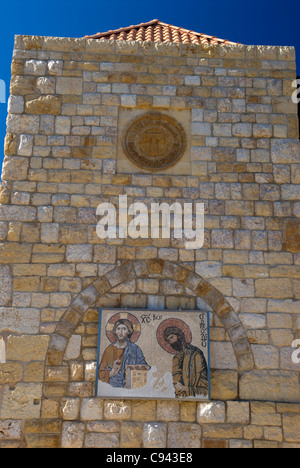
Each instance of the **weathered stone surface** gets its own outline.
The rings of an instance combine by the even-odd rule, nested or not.
[[[84,437],[84,425],[83,423],[75,422],[66,422],[63,424],[62,437],[62,447],[65,448],[81,448],[83,447]]]
[[[81,78],[65,77],[58,77],[57,79],[57,83],[56,90],[57,94],[65,95],[81,95],[82,93],[83,80]]]
[[[168,431],[168,448],[201,448],[201,428],[198,424],[182,423],[173,423],[175,422],[169,424]]]
[[[299,163],[300,155],[300,145],[299,141],[295,140],[289,140],[278,139],[271,141],[271,157],[274,164],[284,164]]]
[[[24,263],[28,263],[30,259],[31,253],[31,249],[32,251],[31,245],[23,245],[15,243],[0,244],[0,264]]]
[[[62,101],[60,97],[48,95],[49,96],[40,96],[39,98],[31,100],[26,102],[25,111],[27,114],[46,115],[59,115],[61,111]]]
[[[1,330],[3,331],[7,330],[11,332],[21,333],[32,334],[38,333],[39,329],[40,313],[39,309],[21,308],[12,308],[0,307],[0,316]]]
[[[235,354],[231,343],[217,342],[211,342],[211,367],[214,369],[237,369],[237,363]]]
[[[24,73],[30,75],[44,75],[46,72],[47,62],[43,60],[26,60],[25,62],[24,69]]]
[[[214,400],[219,400],[223,399],[225,400],[229,400],[237,398],[238,394],[238,377],[237,372],[233,371],[219,370],[213,370],[211,373],[211,398]]]
[[[14,113],[22,114],[24,111],[24,98],[21,96],[15,96],[11,95],[8,102],[8,112],[13,114]]]
[[[11,181],[22,180],[26,180],[28,172],[29,164],[28,158],[23,157],[11,156],[13,157],[6,156],[4,160],[3,166],[2,175],[3,180]]]
[[[245,373],[240,382],[240,397],[244,400],[260,400],[265,401],[269,400],[274,401],[287,401],[300,402],[300,397],[298,377],[297,373],[293,372],[272,370],[268,371],[265,371],[253,371]]]
[[[85,443],[85,447],[88,448],[115,448],[119,447],[119,439],[120,437],[118,433],[111,434],[99,433],[90,433],[86,435]]]
[[[3,439],[8,439],[12,440],[16,439],[21,439],[22,432],[22,428],[21,421],[9,420],[4,421],[0,422],[0,442],[2,438]]]
[[[18,143],[18,139],[17,135],[11,134],[12,133],[7,133],[5,138],[4,147],[4,154],[7,156],[13,156],[17,154]]]
[[[29,77],[13,75],[11,82],[10,91],[12,95],[22,95],[33,94],[35,90],[36,79],[33,77]]]
[[[13,134],[15,133],[24,134],[37,134],[39,130],[39,116],[20,115],[16,114],[10,114],[7,119],[7,131]]]
[[[5,306],[10,305],[10,302],[12,298],[12,282],[11,273],[9,267],[1,264],[0,269],[0,306]]]
[[[0,363],[0,380],[1,384],[5,384],[14,385],[22,380],[23,372],[23,368],[21,363],[16,363],[10,362],[12,363],[6,363],[6,358],[1,360]]]
[[[81,406],[81,419],[84,421],[99,421],[103,419],[103,402],[104,401],[99,398],[94,398],[90,399],[84,399]]]
[[[237,402],[231,401],[233,402],[227,402],[227,420],[229,423],[238,424],[243,424],[248,425],[250,421],[250,404],[247,402]]]
[[[197,409],[197,422],[200,424],[216,424],[225,422],[225,412],[226,410],[224,402],[208,402],[203,403],[199,403]]]
[[[16,336],[10,335],[7,340],[7,359],[14,361],[44,361],[45,359],[49,343],[49,337],[45,335],[28,335]]]
[[[296,414],[288,414],[283,416],[283,430],[284,436],[287,442],[300,442],[300,416]]]
[[[300,216],[300,155],[296,106],[291,101],[291,75],[295,69],[295,48],[224,45],[164,44],[26,36],[16,36],[8,114],[8,129],[0,197],[0,339],[3,351],[0,356],[0,447],[103,447],[114,448],[299,446],[299,405],[284,402],[299,402],[299,364],[292,362],[292,341],[299,338],[300,276],[299,220]],[[199,309],[210,313],[211,335],[211,402],[147,401],[104,400],[93,398],[99,307],[170,309]],[[96,207],[101,202],[117,204],[119,194],[126,194],[129,202],[203,202],[205,206],[205,248],[187,251],[181,239],[98,239],[96,232]],[[142,174],[130,169],[120,174],[123,128],[151,108],[179,119],[187,136],[187,149],[181,168],[173,166],[161,174],[150,172]],[[144,133],[137,146],[153,152]]]
[[[40,414],[40,410],[42,393],[42,384],[38,383],[20,383],[12,390],[7,386],[4,387],[2,406],[0,410],[0,417],[4,419],[32,419],[39,418]]]
[[[64,356],[66,360],[78,359],[80,355],[81,349],[81,336],[79,335],[73,335],[70,339]]]
[[[265,297],[275,299],[289,299],[292,295],[292,285],[290,279],[259,279],[255,281],[256,293],[257,297]]]
[[[167,440],[167,425],[164,423],[147,423],[144,425],[143,436],[143,444],[144,448],[165,448]]]
[[[283,242],[283,249],[289,252],[298,253],[300,253],[300,219],[294,218],[292,219],[285,220],[284,224],[283,237],[284,241]]]

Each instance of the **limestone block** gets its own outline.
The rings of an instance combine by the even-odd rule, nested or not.
[[[272,370],[264,370],[258,371],[249,371],[243,375],[240,381],[240,398],[244,400],[278,401],[287,401],[300,402],[299,384],[297,372]]]
[[[177,423],[171,422],[168,427],[168,448],[201,448],[201,428],[198,424],[182,423],[184,422]]]
[[[60,97],[56,96],[46,95],[48,96],[40,96],[39,98],[31,100],[26,102],[25,111],[27,114],[46,115],[59,115],[61,112],[62,101]]]
[[[252,125],[247,123],[241,123],[237,124],[234,124],[232,130],[232,132],[233,136],[238,137],[244,137],[246,138],[251,137],[252,133]]]
[[[51,115],[43,115],[45,116],[41,116],[40,129],[40,133],[43,135],[50,135],[54,134],[54,127],[55,117]]]
[[[279,365],[279,352],[277,348],[273,346],[269,345],[252,345],[252,349],[255,361],[256,367],[259,369],[278,369]]]
[[[9,267],[4,265],[0,265],[0,306],[5,306],[10,305],[10,304],[12,297],[12,280],[10,271]]]
[[[57,243],[58,241],[59,228],[59,224],[55,223],[43,223],[41,226],[41,242],[46,243]]]
[[[24,70],[24,74],[27,75],[36,75],[40,76],[41,75],[45,75],[46,72],[47,62],[43,60],[27,60],[25,61]]]
[[[124,422],[121,426],[121,438],[120,447],[125,448],[138,448],[142,447],[143,431],[143,424],[139,422]]]
[[[233,282],[233,292],[234,296],[241,297],[250,297],[250,298],[254,296],[254,280],[252,279],[234,279]]]
[[[1,330],[8,330],[11,332],[16,333],[29,334],[38,333],[39,329],[40,312],[38,309],[28,308],[14,308],[0,307],[0,322]]]
[[[88,433],[85,439],[85,444],[84,444],[86,448],[108,448],[110,449],[119,447],[119,439],[120,437],[118,433],[97,433],[91,432],[89,433]]]
[[[85,398],[87,399],[83,399],[81,406],[81,411],[80,413],[82,422],[83,421],[99,421],[103,419],[103,400],[102,400],[98,398],[91,398],[93,399]]]
[[[94,262],[109,264],[115,264],[116,260],[116,247],[112,246],[104,245],[106,246],[99,245],[94,247]]]
[[[63,264],[59,264],[57,265],[50,265],[47,270],[47,274],[48,276],[59,277],[73,277],[75,273],[75,270],[74,265]]]
[[[109,420],[120,420],[118,421],[125,420],[129,420],[131,416],[131,406],[129,402],[115,400],[113,401],[108,400],[104,402],[104,419]]]
[[[18,136],[16,135],[11,134],[7,132],[5,139],[4,146],[4,154],[7,156],[13,156],[17,154],[18,142]]]
[[[84,423],[74,422],[64,422],[63,424],[62,435],[62,448],[81,448],[83,447],[84,437]]]
[[[31,252],[32,248],[30,244],[21,244],[13,242],[8,243],[0,244],[0,264],[21,263],[30,263]]]
[[[36,383],[19,383],[12,391],[7,385],[4,387],[2,405],[0,412],[0,417],[4,419],[34,419],[40,417],[42,390],[42,384]]]
[[[250,421],[250,406],[248,402],[228,401],[227,404],[227,422],[235,424],[243,424],[248,425]]]
[[[8,102],[8,112],[11,114],[22,114],[24,111],[24,98],[21,96],[17,96],[11,95]]]
[[[31,156],[32,154],[33,145],[34,141],[34,137],[31,135],[20,135],[20,139],[18,151],[18,155],[23,156]]]
[[[41,77],[37,79],[36,87],[37,85],[37,90],[42,94],[48,95],[56,93],[55,92],[55,87],[56,81],[55,83],[55,78],[51,77]]]
[[[156,402],[153,400],[143,401],[145,400],[137,400],[132,402],[132,418],[130,418],[134,421],[154,421],[156,418]]]
[[[50,296],[50,306],[56,308],[67,307],[70,305],[71,301],[71,297],[70,293],[51,293]]]
[[[7,122],[7,131],[11,133],[28,134],[38,134],[39,128],[39,117],[37,116],[22,115],[16,114],[8,115]]]
[[[30,94],[34,94],[35,90],[36,80],[36,78],[32,77],[28,77],[16,75],[15,74],[12,78],[10,87],[10,91],[11,95],[15,95],[19,96],[20,95],[22,96]]]
[[[262,402],[256,401],[258,402],[251,402],[251,422],[256,425],[262,425],[260,426],[266,425],[266,421],[268,422],[268,426],[279,426],[281,423],[281,415],[277,413],[275,403],[271,402]]]
[[[198,424],[219,424],[225,422],[225,416],[226,408],[224,402],[207,402],[203,403],[199,403],[197,407],[197,420]]]
[[[83,81],[81,78],[67,77],[58,77],[57,79],[57,83],[56,90],[57,94],[66,95],[81,95],[83,90]]]
[[[229,400],[237,398],[238,394],[238,377],[237,372],[229,370],[212,370],[211,375],[211,398],[214,400],[218,400],[222,399],[225,400]]]
[[[55,125],[55,130],[56,134],[63,135],[69,135],[71,130],[71,121],[70,117],[60,116],[56,118]]]
[[[230,249],[234,248],[233,235],[233,231],[229,230],[221,229],[213,229],[212,232],[212,247],[215,248],[221,248],[226,249],[226,248]]]
[[[74,360],[79,358],[81,350],[81,336],[79,335],[72,335],[72,336],[69,341],[65,354],[64,358],[67,360]]]
[[[17,439],[21,439],[22,431],[22,425],[21,421],[11,420],[0,421],[0,441],[4,439],[8,439],[12,440]]]
[[[300,185],[292,184],[285,184],[283,185],[282,186],[282,199],[284,200],[288,200],[299,201],[300,197]]]
[[[285,439],[288,442],[300,442],[300,416],[296,414],[284,414],[283,417],[283,431]]]
[[[28,158],[15,156],[6,156],[4,160],[2,172],[2,176],[3,180],[10,180],[14,181],[19,180],[26,180],[28,172],[29,164]],[[23,143],[19,143],[22,144],[24,148],[21,148],[21,154],[25,152],[29,152],[28,144],[24,144],[24,138]],[[20,153],[20,146],[19,148],[19,155]],[[25,149],[26,146],[26,151]]]
[[[61,75],[63,71],[63,61],[61,60],[51,60],[49,61],[48,62],[48,71],[50,75],[57,76]]]
[[[66,420],[70,421],[74,420],[78,420],[79,416],[80,404],[80,400],[77,398],[68,398],[64,400],[63,399],[62,404],[61,411],[63,419]]]
[[[45,335],[25,335],[17,336],[9,335],[7,341],[7,359],[14,361],[20,361],[24,362],[29,361],[44,361],[48,347],[49,341],[49,337]]]
[[[293,296],[292,289],[292,285],[290,279],[259,279],[255,281],[256,296],[261,297],[268,297],[272,299],[287,299]]]
[[[271,141],[271,156],[273,164],[284,164],[299,163],[300,159],[300,142],[295,139],[275,139]]]
[[[37,210],[37,217],[39,222],[42,223],[47,223],[52,222],[53,216],[53,207],[49,206],[39,206]]]
[[[147,423],[144,425],[143,436],[143,443],[144,448],[165,448],[167,441],[167,424],[163,423],[156,423]]]
[[[225,369],[232,370],[237,369],[237,363],[235,354],[231,342],[211,342],[211,369]]]
[[[71,49],[74,53],[77,52],[85,52],[85,44],[86,40],[84,38],[74,39],[76,38],[53,37],[43,37],[43,50],[47,51],[62,52],[69,52]]]
[[[73,263],[90,262],[92,261],[92,255],[93,245],[77,244],[75,245],[68,245],[67,247],[66,254],[66,258],[67,262]]]
[[[253,126],[253,136],[256,138],[271,138],[272,136],[272,127],[271,125],[263,124],[257,124]]]

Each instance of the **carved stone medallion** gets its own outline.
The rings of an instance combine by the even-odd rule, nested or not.
[[[171,117],[157,112],[150,112],[135,119],[126,130],[122,142],[124,152],[130,161],[142,169],[152,171],[157,171],[166,169],[177,163],[185,151],[186,145],[186,139],[184,130],[181,124]]]

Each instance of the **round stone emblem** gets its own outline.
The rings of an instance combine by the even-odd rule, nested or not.
[[[135,119],[126,130],[122,141],[124,152],[130,161],[142,169],[152,171],[157,171],[169,168],[178,162],[185,151],[186,145],[186,139],[184,130],[181,124],[171,117],[155,112],[150,112]]]

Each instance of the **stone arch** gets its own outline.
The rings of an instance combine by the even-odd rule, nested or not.
[[[151,259],[149,260],[140,260],[126,261],[98,279],[81,292],[65,313],[59,322],[50,340],[46,358],[46,375],[48,369],[53,371],[53,367],[62,366],[65,352],[70,338],[88,310],[102,296],[123,283],[136,279],[150,278],[167,279],[175,281],[192,294],[203,299],[212,309],[222,322],[226,331],[229,335],[236,357],[239,374],[254,369],[254,359],[246,332],[237,315],[222,294],[199,275],[177,263],[159,259]]]

